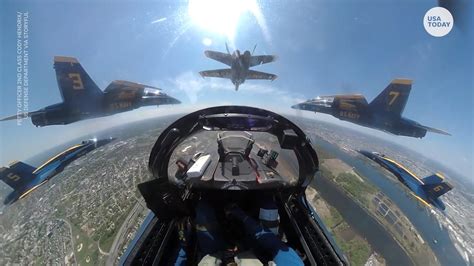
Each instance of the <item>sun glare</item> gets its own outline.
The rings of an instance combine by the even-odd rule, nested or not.
[[[233,40],[238,26],[240,16],[247,11],[253,12],[254,8],[258,4],[253,0],[189,0],[188,12],[193,22],[197,25],[205,30],[215,33],[224,35],[231,40]]]

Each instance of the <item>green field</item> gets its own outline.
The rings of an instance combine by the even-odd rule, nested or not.
[[[117,215],[110,220],[114,222],[115,226],[111,229],[105,229],[101,230],[99,236],[98,234],[99,241],[99,245],[102,251],[107,253],[110,249],[112,245],[116,235],[126,218],[128,216],[134,205],[132,205],[128,207],[126,211],[119,215]]]
[[[369,243],[364,239],[355,233],[350,227],[343,219],[340,213],[332,206],[328,206],[330,215],[321,217],[326,225],[333,235],[336,242],[341,249],[348,258],[349,262],[353,265],[364,265],[368,259],[371,254],[371,248]]]
[[[352,170],[337,174],[333,173],[340,169],[329,168],[322,165],[320,168],[320,174],[325,177],[330,179],[346,192],[352,198],[360,205],[364,208],[387,230],[407,253],[415,264],[420,264],[439,265],[431,248],[425,243],[420,242],[418,239],[410,230],[412,226],[408,219],[401,219],[399,223],[402,227],[402,234],[398,233],[393,225],[389,223],[382,217],[376,214],[376,207],[369,202],[380,192],[379,188],[372,184],[364,177],[359,175]],[[357,265],[364,264],[370,254],[370,248],[362,244],[360,240],[347,240],[340,242],[339,236],[336,231],[334,234],[337,242],[348,257],[352,264]],[[327,222],[334,227],[334,218],[329,218]],[[397,209],[398,213],[402,213],[397,207],[386,203],[393,209]]]
[[[360,265],[364,265],[367,261],[371,253],[370,245],[368,244],[366,240],[359,237],[349,240],[348,242],[340,240],[338,240],[336,236],[336,240],[343,251],[348,257],[350,261],[351,265],[355,265],[356,266]]]
[[[367,182],[361,182],[358,177],[354,174],[350,173],[343,173],[338,175],[336,179],[335,178],[336,183],[343,187],[344,191],[345,190],[355,198],[359,200],[367,207],[369,203],[369,197],[377,193],[377,188],[373,185]]]
[[[71,223],[74,242],[73,240],[74,246],[74,255],[75,253],[77,263],[81,265],[97,265],[98,259],[99,259],[99,255],[98,251],[97,244],[94,240],[89,238],[75,225]],[[78,251],[78,248],[81,243],[82,247],[80,251]]]

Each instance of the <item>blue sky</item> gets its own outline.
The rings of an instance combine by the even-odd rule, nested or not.
[[[52,64],[54,55],[75,56],[102,90],[114,79],[128,80],[157,86],[184,103],[180,106],[166,106],[142,108],[126,114],[80,122],[71,125],[36,128],[27,120],[19,127],[14,121],[0,123],[0,165],[15,159],[25,159],[44,149],[103,127],[151,116],[185,111],[208,105],[227,104],[244,104],[264,107],[286,113],[315,117],[314,114],[295,111],[288,108],[293,104],[316,96],[346,93],[362,93],[370,101],[394,78],[402,77],[413,79],[414,85],[403,116],[426,125],[447,130],[453,137],[429,134],[422,140],[394,136],[339,121],[328,116],[318,115],[321,119],[364,131],[415,149],[470,177],[474,172],[472,167],[474,146],[473,141],[473,37],[472,18],[464,19],[462,27],[455,23],[454,29],[446,37],[436,38],[426,34],[422,22],[425,12],[435,5],[436,1],[325,1],[261,1],[256,9],[229,3],[230,7],[216,12],[205,14],[209,9],[198,7],[190,13],[188,1],[145,1],[138,5],[130,2],[104,1],[2,1],[0,10],[1,38],[0,94],[1,98],[0,117],[8,116],[16,113],[16,11],[28,11],[30,19],[29,76],[29,110],[33,111],[61,101]],[[225,42],[241,50],[250,50],[257,44],[256,53],[278,54],[279,58],[277,62],[255,68],[279,75],[276,81],[247,81],[238,92],[233,91],[233,85],[227,80],[203,79],[197,74],[199,70],[225,68],[222,64],[205,58],[202,52],[206,49],[225,51]],[[472,1],[467,1],[472,12]]]

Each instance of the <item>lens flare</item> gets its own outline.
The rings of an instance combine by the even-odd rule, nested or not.
[[[232,40],[234,39],[235,35],[241,15],[247,12],[253,13],[258,6],[255,0],[189,0],[188,13],[194,23],[203,29],[211,32],[223,35]]]

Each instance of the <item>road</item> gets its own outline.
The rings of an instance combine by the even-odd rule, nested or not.
[[[75,249],[76,248],[74,242],[74,236],[72,231],[72,227],[70,223],[66,220],[61,218],[59,218],[56,220],[62,221],[68,225],[71,237],[72,253],[73,251],[74,257],[74,261],[75,261],[74,265],[77,265],[77,258],[75,254],[76,254]]]
[[[113,243],[110,249],[108,259],[107,257],[106,265],[114,265],[115,261],[118,256],[119,249],[118,248],[120,243],[122,243],[128,228],[134,225],[135,224],[131,222],[136,220],[137,216],[143,211],[143,206],[138,201],[130,212],[125,220],[122,224],[114,239]]]

